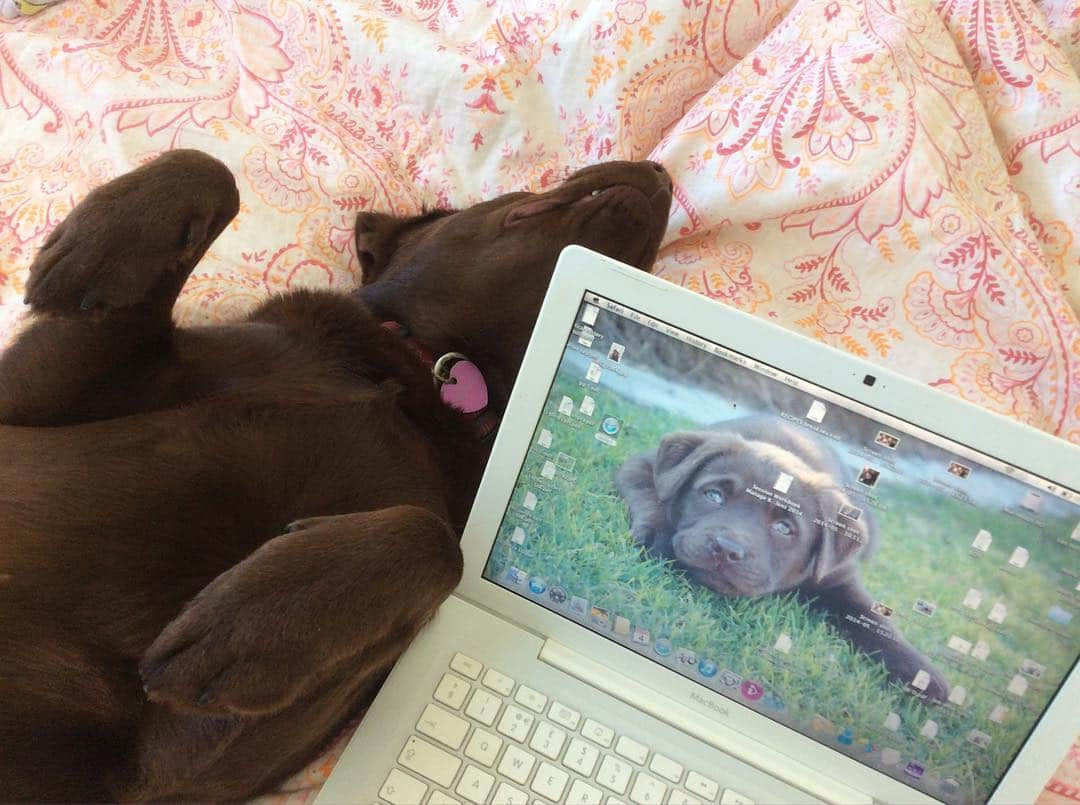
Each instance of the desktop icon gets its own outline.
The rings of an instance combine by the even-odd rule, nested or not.
[[[590,611],[590,621],[592,625],[601,628],[608,628],[610,624],[610,616],[608,610],[597,606],[593,606]]]
[[[925,774],[925,766],[917,761],[911,761],[905,766],[904,770],[905,774],[915,779],[919,779]]]
[[[740,692],[743,697],[750,701],[756,701],[762,698],[764,691],[763,687],[758,682],[751,680],[745,680],[740,687]]]
[[[621,422],[616,418],[612,416],[605,416],[602,420],[598,429],[594,437],[599,441],[610,446],[614,446],[622,427]]]
[[[742,677],[729,669],[723,669],[719,674],[719,680],[725,687],[735,688],[739,687],[742,682]]]
[[[823,402],[815,400],[811,405],[806,415],[806,418],[814,422],[821,423],[825,416],[827,409]]]
[[[1020,569],[1024,568],[1028,563],[1030,556],[1029,550],[1021,546],[1017,546],[1013,551],[1008,561],[1010,565]]]

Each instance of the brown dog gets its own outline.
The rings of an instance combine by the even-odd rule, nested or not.
[[[505,404],[559,250],[576,242],[647,269],[655,258],[671,199],[670,178],[654,163],[611,163],[582,170],[548,193],[513,193],[472,208],[401,219],[361,214],[355,232],[366,285],[354,296],[303,290],[272,299],[239,324],[178,330],[169,311],[192,268],[238,209],[237,190],[227,168],[199,152],[175,151],[91,193],[50,236],[32,267],[26,296],[37,318],[0,359],[0,727],[0,799],[236,799],[259,793],[302,764],[358,704],[370,697],[396,657],[457,582],[462,566],[457,541],[489,450],[467,418],[442,405],[430,372],[408,343],[380,325],[394,319],[435,354],[463,352],[484,372],[496,412]]]
[[[951,686],[933,663],[906,640],[889,619],[872,610],[873,600],[858,579],[858,562],[874,549],[877,539],[876,524],[868,507],[852,520],[856,507],[842,487],[842,475],[831,452],[814,438],[777,417],[760,416],[731,420],[708,430],[668,434],[654,452],[629,459],[616,474],[616,487],[629,508],[633,538],[656,556],[677,561],[697,581],[722,595],[752,597],[797,590],[810,605],[824,611],[834,626],[857,648],[884,663],[891,679],[937,703],[946,700]],[[777,496],[773,487],[782,472],[793,479],[789,491]]]

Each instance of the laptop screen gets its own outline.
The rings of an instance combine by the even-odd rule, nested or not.
[[[1076,661],[1080,645],[1080,495],[1028,473],[588,292],[583,299],[484,572],[484,578],[887,775],[947,802],[983,802],[991,794]],[[922,424],[933,429],[932,411]]]

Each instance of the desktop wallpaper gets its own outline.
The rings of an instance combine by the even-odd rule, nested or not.
[[[1080,512],[1075,505],[933,444],[845,409],[834,401],[787,385],[603,309],[585,303],[568,344],[484,574],[488,578],[874,768],[950,802],[985,801],[1077,658],[1080,636],[1074,614],[1080,606]],[[846,501],[839,516],[872,518],[878,533],[877,549],[859,563],[859,574],[877,613],[888,618],[949,682],[949,700],[934,704],[889,678],[884,664],[858,651],[794,592],[752,596],[723,594],[696,580],[680,560],[653,556],[632,538],[627,502],[617,492],[614,477],[626,461],[655,449],[669,433],[699,431],[768,413],[820,443],[834,460]],[[778,477],[772,494],[788,493],[791,480]]]

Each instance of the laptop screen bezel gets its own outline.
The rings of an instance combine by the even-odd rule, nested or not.
[[[730,308],[573,245],[561,254],[462,540],[466,566],[457,593],[537,634],[622,671],[669,698],[792,759],[788,774],[776,775],[803,789],[813,774],[799,775],[800,766],[838,781],[839,798],[852,788],[879,801],[933,801],[930,797],[670,671],[481,577],[584,295],[590,291],[759,361],[825,386],[836,393],[897,418],[931,427],[937,434],[1074,490],[1080,489],[1080,452],[1077,447]],[[1055,769],[1077,727],[1064,702],[1080,700],[1080,669],[1074,668],[990,798],[991,802],[1032,801]],[[729,715],[723,719],[694,703],[713,696]],[[877,378],[871,387],[862,382],[867,373]],[[806,367],[817,368],[808,378]]]

